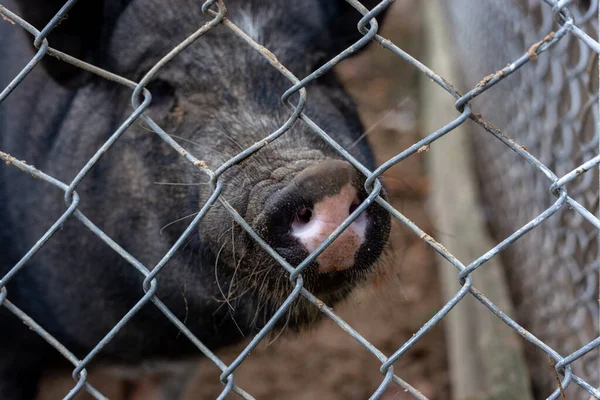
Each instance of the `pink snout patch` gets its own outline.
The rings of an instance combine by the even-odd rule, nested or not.
[[[314,205],[313,210],[304,210],[300,218],[296,218],[292,224],[292,233],[304,246],[308,252],[314,251],[343,222],[360,203],[356,189],[349,183],[344,186],[340,192],[333,196],[326,197]],[[319,272],[323,273],[348,269],[354,265],[354,259],[357,251],[365,240],[367,221],[366,213],[364,211],[342,234],[335,239],[325,251],[318,256],[317,260]]]

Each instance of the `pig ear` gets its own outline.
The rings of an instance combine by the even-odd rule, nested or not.
[[[322,3],[325,8],[329,21],[329,32],[331,36],[330,49],[332,55],[339,53],[359,40],[363,35],[358,31],[357,24],[363,16],[357,9],[344,0],[322,0]],[[359,0],[361,4],[369,10],[371,10],[379,4],[383,0]],[[380,29],[387,10],[389,6],[376,17]]]
[[[108,22],[103,18],[105,13],[103,0],[80,0],[69,11],[64,19],[52,30],[47,38],[51,47],[89,63],[95,64],[102,47],[101,39],[103,31],[103,26]],[[19,7],[19,13],[23,18],[37,29],[41,31],[60,9],[65,4],[66,0],[15,0]],[[53,79],[59,83],[68,87],[76,87],[84,83],[90,74],[83,70],[46,54],[41,61],[41,65]]]

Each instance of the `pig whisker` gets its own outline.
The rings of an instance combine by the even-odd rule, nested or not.
[[[290,306],[290,308],[286,313],[286,320],[284,324],[275,337],[269,341],[266,345],[267,347],[273,344],[282,334],[286,329],[289,324],[292,315],[291,308]]]
[[[233,301],[237,300],[250,291],[253,288],[250,286],[246,286],[246,289],[242,292],[238,293],[236,296],[227,298],[229,301]],[[225,300],[221,300],[222,303],[225,303]],[[232,289],[232,295],[234,291]]]
[[[282,279],[287,276],[283,274],[280,274],[276,282],[276,290],[279,295],[278,304],[282,304],[285,299],[289,294],[286,295],[285,286],[290,286],[289,282],[285,278],[282,283]],[[293,308],[297,306],[299,302],[297,302],[291,306],[286,313],[286,319],[284,324],[275,337],[267,343],[267,347],[268,346],[275,342],[281,335],[286,329],[290,322],[292,315],[296,313],[293,312]]]
[[[169,134],[170,137],[182,140],[183,141],[184,141],[197,146],[203,147],[203,145],[199,143],[195,142],[191,140],[177,135],[171,134]]]
[[[252,325],[256,324],[260,311],[265,307],[269,300],[269,298],[265,296],[265,292],[263,289],[267,286],[265,283],[269,275],[265,273],[263,279],[258,287],[258,292],[259,296],[258,301],[258,306],[254,317],[252,320]]]
[[[274,301],[274,307],[277,308],[283,303],[292,290],[292,288],[286,278],[288,274],[279,273],[275,282],[274,289],[270,289],[271,284],[266,282],[264,278],[259,288],[259,291],[261,295],[261,300],[265,297],[264,304],[265,305],[270,301]],[[273,293],[276,293],[277,297],[275,300],[272,296],[263,296],[263,293],[267,293],[269,290]],[[291,310],[287,310],[288,318],[286,319],[285,326],[288,326]],[[265,314],[265,318],[269,318],[271,317]],[[263,271],[267,270],[269,268],[265,268]],[[265,278],[270,274],[266,274]],[[282,333],[280,332],[277,336],[278,336]]]
[[[189,245],[196,239],[193,235],[190,235],[190,237],[188,237],[185,243],[181,248],[181,250],[185,249]]]
[[[209,182],[188,183],[180,182],[154,182],[154,184],[159,185],[181,186],[194,186],[205,185],[209,185]]]
[[[217,254],[215,261],[214,267],[215,277],[218,288],[222,295],[224,300],[226,301],[224,292],[223,291],[218,278],[218,261],[221,253],[227,243],[225,241],[220,248]]]
[[[160,229],[159,233],[162,235],[164,229],[176,223],[189,218],[196,216],[199,212],[200,211],[193,213],[175,220],[165,225]]]
[[[235,257],[235,231],[234,229],[235,225],[235,221],[232,220],[231,233],[231,242],[232,248],[233,262],[235,266],[234,270],[228,290],[227,299],[228,303],[231,299],[234,288],[237,273],[243,257],[241,257],[237,263]]]
[[[409,101],[409,98],[405,98],[400,101],[397,105],[389,109],[384,116],[379,119],[373,123],[370,127],[366,129],[364,133],[350,145],[347,149],[348,150],[352,149],[379,125],[385,120],[398,111],[403,106]]]
[[[217,240],[217,242],[220,242],[223,237],[228,234],[231,228],[224,231],[224,232],[220,234]],[[223,247],[226,243],[226,242],[223,245]],[[218,262],[218,258],[217,256],[217,260]],[[222,251],[222,248],[221,249]]]
[[[155,130],[150,127],[151,126],[146,125],[144,121],[139,119],[137,125],[143,129],[147,131],[155,133]]]
[[[381,179],[385,185],[386,182],[391,181],[396,182],[406,187],[406,192],[410,193],[412,195],[417,198],[421,198],[424,197],[424,191],[422,188],[421,190],[417,189],[414,185],[408,182],[408,180],[402,179],[397,177],[383,176],[382,176],[378,179]]]
[[[259,296],[258,301],[256,306],[256,310],[253,317],[250,321],[250,325],[252,326],[256,326],[257,325],[258,317],[264,305],[264,303],[262,300],[262,293],[258,291]]]
[[[258,265],[259,264],[257,264],[251,273],[247,276],[241,279],[240,279],[236,282],[236,286],[239,286],[246,283],[247,282],[252,282],[252,281],[255,276],[259,276],[264,273],[270,269],[270,267],[266,267],[258,271],[257,272]],[[251,287],[251,285],[247,285],[247,287]]]
[[[180,292],[184,301],[185,309],[185,313],[184,318],[182,322],[185,326],[189,314],[189,310],[187,298],[185,293],[186,289],[186,284],[184,280],[183,284],[183,288],[179,285]],[[179,330],[176,336],[176,339],[178,339],[183,331]]]
[[[251,281],[250,277],[246,277],[240,280],[239,278],[236,282],[232,282],[231,287],[231,294],[236,296],[230,296],[226,299],[216,299],[216,301],[223,303],[217,308],[217,312],[222,306],[222,305],[228,302],[235,301],[242,297],[250,291],[256,291],[256,288],[249,284],[244,286],[243,283],[247,281]],[[245,290],[239,291],[238,289],[241,288]],[[237,291],[240,293],[235,293]]]
[[[218,278],[218,261],[221,253],[227,242],[224,242],[216,256],[214,272],[215,272],[215,280],[218,288],[223,298],[228,306],[228,311],[234,324],[242,336],[242,337],[246,337],[239,326],[232,312],[234,308],[231,304],[226,297]]]
[[[200,143],[194,141],[174,134],[169,134],[170,137],[181,140],[191,144],[202,148],[206,148],[206,145],[204,145]],[[215,155],[220,155],[222,159],[221,158],[221,162],[224,162],[227,158],[213,150]]]
[[[232,299],[233,292],[236,290],[238,285],[240,281],[238,277],[237,278],[237,273],[239,269],[239,267],[242,261],[242,257],[236,264],[229,288],[228,295],[228,299]],[[240,296],[239,295],[234,298],[236,299],[240,297]]]
[[[235,258],[235,229],[234,231],[235,226],[235,222],[236,221],[232,220],[231,228],[230,229],[232,234],[231,237],[232,252],[233,260],[234,264],[237,264]]]
[[[223,130],[224,131],[217,130],[217,131],[228,139],[234,144],[242,151],[246,150],[245,149],[244,147],[240,145],[237,141],[234,140],[230,133],[226,128],[219,117],[215,115],[214,116],[215,118],[218,122]]]
[[[229,307],[231,309],[233,309],[232,305],[228,302],[226,297],[219,280],[218,277],[218,261],[220,257],[220,255],[227,243],[225,242],[220,248],[217,254],[215,261],[215,265],[214,269],[215,275],[215,281],[224,301]]]
[[[238,199],[243,197],[247,195],[243,194],[241,194],[234,197],[229,198],[225,198],[225,196],[221,195],[221,197],[229,203],[231,203],[230,204]],[[237,186],[233,181],[229,186]],[[233,208],[233,205],[232,206]]]

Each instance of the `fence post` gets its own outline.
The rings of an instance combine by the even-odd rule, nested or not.
[[[447,333],[453,398],[457,400],[474,399],[532,399],[530,381],[518,336],[498,318],[471,296],[466,296],[444,320]],[[441,242],[457,257],[465,263],[472,261],[494,246],[488,233],[477,196],[476,179],[470,154],[471,149],[464,124],[432,145],[426,156],[426,164],[432,179],[431,214]],[[453,66],[451,46],[447,39],[441,5],[439,1],[424,2],[426,64],[450,82],[459,82]],[[425,78],[422,82],[423,122],[425,133],[433,132],[457,116],[452,97]],[[500,260],[497,256],[480,269],[473,273],[474,285],[510,316],[514,314]],[[457,278],[457,269],[440,259],[440,275],[442,282],[443,296],[449,300],[460,288]]]

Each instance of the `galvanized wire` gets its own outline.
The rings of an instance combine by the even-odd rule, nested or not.
[[[580,2],[550,1],[508,2],[490,0],[475,4],[467,1],[447,2],[450,26],[454,27],[456,59],[465,84],[477,86],[471,93],[480,93],[482,87],[505,80],[496,89],[488,91],[477,100],[477,110],[539,160],[533,166],[545,166],[541,174],[536,172],[515,155],[474,129],[473,137],[477,171],[489,222],[499,240],[508,237],[508,248],[502,253],[520,322],[544,343],[565,357],[554,365],[556,370],[571,364],[572,371],[598,390],[600,386],[599,314],[598,199],[598,42],[590,38],[598,35],[598,1]],[[537,391],[543,393],[556,386],[556,378],[545,354],[528,347],[530,368]],[[519,49],[535,49],[540,42],[552,48],[538,57],[528,55],[530,65],[511,78],[504,80],[512,66],[502,69],[507,59],[518,57]],[[562,190],[568,190],[566,201],[555,214],[514,243],[510,240],[515,230],[551,210],[553,199]],[[567,398],[589,399],[589,391],[567,388]],[[486,16],[479,20],[466,18],[457,11],[466,6],[475,7],[472,14]],[[476,261],[469,270],[479,267]]]
[[[592,36],[597,35],[597,23],[588,15],[571,8],[570,1],[531,0],[525,8],[540,13],[544,26],[538,30],[532,22],[504,15],[527,32],[519,53],[502,60],[504,68],[489,69],[483,74],[470,70],[469,78],[480,82],[463,96],[451,84],[378,33],[377,16],[394,0],[384,0],[370,11],[356,0],[347,0],[363,17],[356,28],[364,35],[361,39],[303,79],[296,77],[268,50],[257,43],[227,18],[224,0],[208,0],[201,6],[207,21],[198,21],[200,28],[177,46],[162,59],[138,82],[133,82],[53,49],[46,38],[77,0],[70,0],[41,31],[1,5],[0,14],[32,34],[37,53],[0,95],[0,105],[44,56],[49,55],[131,89],[133,112],[96,152],[71,182],[62,182],[2,151],[0,158],[10,165],[63,190],[67,209],[44,235],[0,281],[0,304],[24,322],[74,365],[73,376],[76,383],[65,398],[70,399],[84,389],[99,400],[105,397],[87,382],[87,366],[144,305],[151,302],[207,357],[221,370],[222,398],[233,392],[246,399],[254,398],[234,383],[235,371],[293,303],[302,296],[355,339],[381,362],[382,382],[370,398],[378,399],[393,382],[418,399],[427,398],[394,372],[394,364],[463,298],[473,296],[521,336],[550,358],[561,381],[548,395],[550,399],[560,398],[562,391],[575,387],[596,398],[600,398],[597,369],[600,338],[598,331],[597,279],[598,265],[596,231],[600,226],[596,180],[589,178],[584,186],[574,184],[596,173],[600,158],[598,154],[598,87],[587,87],[587,92],[571,88],[571,110],[555,107],[553,116],[540,114],[551,98],[557,105],[563,86],[573,82],[590,83],[592,72],[584,67],[596,61],[600,45]],[[441,309],[392,355],[386,356],[303,286],[302,271],[374,201],[424,241],[456,269],[461,288]],[[282,103],[290,109],[290,116],[283,125],[260,141],[244,150],[213,171],[175,141],[144,112],[153,101],[147,86],[162,67],[217,25],[223,25],[242,39],[290,82],[291,88],[281,94]],[[223,172],[285,134],[298,119],[365,175],[368,198],[319,247],[297,266],[291,265],[264,241],[221,195],[223,184],[220,178]],[[198,339],[156,296],[161,274],[168,273],[168,262],[217,200],[228,211],[236,222],[288,272],[294,288],[276,312],[233,362],[226,364]],[[305,86],[374,40],[421,72],[456,99],[457,117],[371,172],[302,112],[307,100]],[[78,186],[90,170],[132,124],[140,119],[178,153],[210,178],[212,194],[178,240],[153,268],[148,268],[125,250],[86,217],[79,209]],[[6,285],[69,218],[78,220],[144,276],[143,287],[145,294],[81,361],[39,325],[12,303]],[[504,240],[469,264],[455,258],[446,248],[379,196],[382,188],[379,177],[387,170],[471,119],[488,133],[476,135],[478,145],[523,161],[519,167],[529,180],[519,187],[507,171],[512,164],[489,162],[483,176],[496,180],[484,181],[483,190],[507,204],[494,204],[492,222],[502,228]],[[532,327],[519,324],[514,316],[507,315],[473,286],[472,274],[501,252],[514,255],[513,269],[519,270],[524,301],[521,309],[528,309],[536,315]],[[540,258],[526,255],[554,245],[559,238],[572,248],[581,235],[564,227],[564,222],[574,222],[589,237],[587,243],[593,247],[592,256],[577,259],[569,249],[552,248]],[[540,151],[543,131],[523,128],[528,124],[540,126],[559,135],[567,135],[579,148],[557,157],[561,147],[547,154]],[[512,106],[520,111],[516,118],[508,118],[484,101],[473,101],[484,93],[501,95],[507,110]],[[561,269],[570,274],[574,285],[585,286],[586,290],[566,294],[551,278]],[[512,82],[518,72],[528,76],[529,87],[519,87],[509,94],[495,86],[503,81]],[[552,70],[553,62],[560,62],[576,46],[580,62],[571,62],[565,70]],[[566,337],[550,320],[558,316],[572,320]],[[566,297],[545,310],[539,298],[549,295]],[[544,200],[531,209],[523,206],[534,194]],[[576,308],[585,308],[591,318],[583,324]],[[461,25],[461,15],[456,2],[449,7],[456,11],[454,25]],[[482,17],[500,18],[482,3]],[[584,124],[579,118],[594,118],[595,124]],[[297,105],[287,101],[295,94],[299,94]],[[551,82],[545,81],[549,67],[553,73]],[[458,44],[460,49],[468,51],[466,43]],[[597,1],[592,1],[590,9],[597,9]],[[546,140],[546,147],[552,148],[552,140]],[[595,353],[596,363],[588,361]],[[503,130],[495,128],[487,117]],[[584,332],[583,325],[592,327]]]

